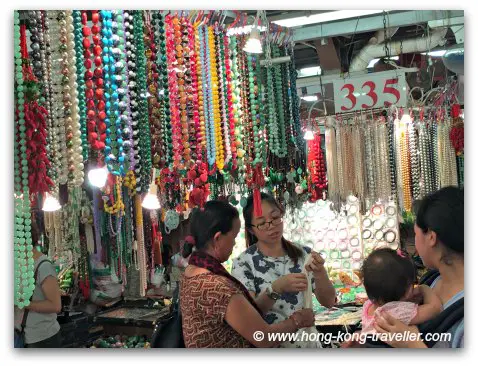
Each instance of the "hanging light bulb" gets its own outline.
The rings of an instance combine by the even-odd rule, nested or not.
[[[53,212],[58,210],[61,209],[61,206],[56,198],[51,195],[50,193],[46,192],[45,195],[42,210],[46,212]]]
[[[142,203],[142,207],[143,207],[150,210],[156,210],[160,209],[160,204],[157,195],[157,187],[154,180],[155,180],[155,173],[156,171],[154,167],[153,169],[153,177],[148,192],[144,198]]]
[[[403,115],[402,116],[401,121],[402,123],[406,123],[408,124],[412,122],[412,120],[408,111],[406,110],[405,110]]]
[[[305,134],[304,135],[304,139],[307,140],[312,140],[314,139],[314,135],[312,131],[310,130],[306,130]]]
[[[258,24],[259,15],[259,11],[258,11],[255,19],[253,27],[251,28],[251,32],[247,41],[243,49],[243,51],[248,52],[246,53],[260,54],[264,51],[262,51],[262,46],[260,38],[260,34]]]
[[[102,166],[104,167],[100,167],[93,169],[91,169],[88,173],[88,177],[90,184],[96,187],[101,188],[106,184],[106,182],[108,175],[108,170],[106,166]]]

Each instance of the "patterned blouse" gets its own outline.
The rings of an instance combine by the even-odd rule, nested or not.
[[[294,273],[300,273],[304,270],[306,256],[311,252],[311,248],[304,246],[301,247],[304,252],[296,265],[290,257],[286,255],[281,257],[270,257],[266,256],[259,251],[256,245],[252,245],[233,261],[232,275],[242,282],[249,291],[254,292],[257,296],[276,280],[284,275]],[[279,300],[277,300],[271,310],[266,314],[264,318],[267,323],[271,324],[280,322],[289,318],[294,312],[303,308],[304,293],[284,293]],[[312,289],[315,293],[315,282],[312,278]]]
[[[226,311],[231,298],[234,294],[242,294],[242,291],[230,280],[224,277],[210,273],[204,273],[191,277],[187,277],[183,275],[180,288],[180,301],[182,320],[184,341],[187,348],[249,348],[254,346],[249,342],[233,329],[225,320]]]

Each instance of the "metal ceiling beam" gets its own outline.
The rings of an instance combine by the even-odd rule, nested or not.
[[[325,38],[348,34],[370,32],[383,29],[383,14],[379,14],[365,17],[358,19],[357,18],[340,20],[309,26],[305,26],[301,28],[295,28],[293,37],[295,42],[312,40],[319,38]],[[464,16],[464,10],[418,10],[416,11],[399,11],[389,12],[387,20],[387,26],[392,27],[398,27],[424,23],[440,20]]]

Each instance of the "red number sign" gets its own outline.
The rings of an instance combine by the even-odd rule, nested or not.
[[[393,72],[388,71],[380,73],[374,73],[359,77],[335,80],[334,85],[335,112],[346,112],[363,109],[387,107],[393,104],[399,106],[406,106],[407,96],[406,91],[407,89],[404,72]]]

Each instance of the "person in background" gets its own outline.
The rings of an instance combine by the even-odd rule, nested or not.
[[[387,248],[381,248],[373,251],[365,260],[362,267],[363,282],[368,298],[363,307],[362,322],[362,334],[372,334],[376,332],[374,325],[374,315],[384,311],[400,320],[405,324],[417,325],[436,317],[442,310],[442,305],[438,296],[427,286],[423,285],[413,289],[416,278],[415,268],[413,263],[404,253]],[[411,300],[416,296],[423,299],[423,304],[419,305]]]
[[[183,257],[191,257],[180,284],[180,308],[182,316],[183,335],[186,348],[227,348],[274,347],[280,342],[268,340],[268,333],[295,333],[298,329],[311,326],[314,322],[313,312],[309,309],[296,311],[282,321],[271,325],[265,322],[257,305],[243,285],[226,271],[222,264],[230,257],[241,225],[238,211],[227,202],[217,201],[208,201],[202,209],[197,209],[193,212],[191,220],[191,237],[184,246]],[[263,334],[262,339],[256,334]]]
[[[60,290],[55,269],[48,257],[41,252],[38,248],[34,247],[33,251],[34,269],[37,273],[35,280],[35,287],[31,302],[25,309],[28,309],[27,318],[24,331],[25,335],[25,348],[57,348],[61,347],[61,343],[60,326],[57,320],[57,315],[61,310],[61,297]],[[34,219],[32,221],[32,239],[35,244],[39,243],[40,232]],[[15,312],[16,316],[15,323],[17,328],[19,328],[24,316],[25,312],[16,310]]]
[[[253,213],[253,196],[249,197],[243,211],[248,249],[233,261],[232,275],[241,281],[255,300],[258,306],[265,316],[265,320],[270,324],[279,323],[287,319],[296,311],[303,308],[304,292],[308,288],[307,277],[304,273],[304,269],[313,272],[312,289],[318,301],[325,307],[332,307],[336,301],[335,290],[324,267],[324,260],[318,253],[314,252],[308,247],[295,245],[283,237],[283,220],[284,210],[278,202],[271,196],[265,193],[261,193],[261,200],[262,216],[256,217]],[[313,259],[310,265],[305,264],[306,256],[311,253]],[[289,342],[284,342],[280,347],[297,347]]]
[[[439,297],[444,311],[464,297],[464,191],[456,187],[445,187],[425,197],[418,206],[415,225],[415,246],[426,267],[439,270],[440,275],[430,286],[435,294]],[[408,326],[388,313],[384,312],[376,315],[375,328],[379,333],[419,333],[417,326]],[[455,323],[449,331],[452,336],[451,341],[437,342],[433,348],[462,348],[464,344],[464,317]],[[428,348],[422,340],[405,342],[393,341],[386,342],[391,346],[405,348]]]

